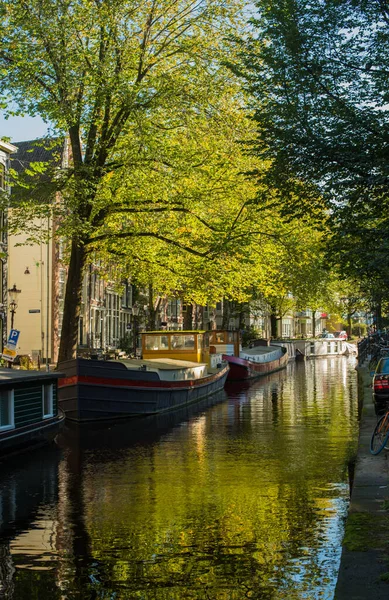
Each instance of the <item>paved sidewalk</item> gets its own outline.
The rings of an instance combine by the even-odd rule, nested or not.
[[[370,439],[377,419],[372,401],[371,378],[367,367],[359,367],[359,400],[363,402],[358,450],[349,513],[346,524],[346,529],[339,573],[334,600],[389,600],[389,452],[384,450],[377,457],[370,454]]]

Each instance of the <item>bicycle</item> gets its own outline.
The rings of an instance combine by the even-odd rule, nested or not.
[[[370,452],[374,455],[378,455],[384,448],[389,450],[388,440],[389,442],[389,409],[378,421],[373,432],[370,443]]]

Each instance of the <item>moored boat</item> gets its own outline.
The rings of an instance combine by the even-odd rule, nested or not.
[[[221,355],[222,360],[228,362],[230,369],[228,375],[228,380],[235,381],[253,379],[276,371],[286,367],[289,359],[287,349],[282,346],[272,346],[268,344],[267,340],[259,340],[258,344],[250,348],[241,348],[239,341],[239,331],[216,330],[211,332],[211,336],[210,343],[216,355]]]
[[[230,367],[228,378],[231,380],[240,380],[253,379],[261,376],[266,375],[286,367],[288,360],[288,354],[286,348],[280,347],[270,347],[268,352],[261,352],[256,348],[242,350],[239,357],[231,356],[223,356],[228,363]]]
[[[93,421],[111,418],[145,416],[179,408],[198,401],[223,389],[229,369],[228,364],[221,360],[210,364],[209,345],[209,331],[155,331],[142,333],[142,359],[96,360],[78,358],[59,364],[58,369],[66,375],[59,380],[59,402],[67,418],[78,421]]]
[[[30,449],[53,441],[64,422],[64,413],[58,408],[57,395],[57,382],[60,374],[55,372],[26,371],[2,368],[0,372],[0,457],[12,453]]]

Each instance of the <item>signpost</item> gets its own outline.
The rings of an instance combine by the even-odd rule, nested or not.
[[[11,329],[9,335],[8,340],[3,349],[2,357],[10,362],[13,362],[17,355],[17,344],[19,337],[20,331],[15,329]]]

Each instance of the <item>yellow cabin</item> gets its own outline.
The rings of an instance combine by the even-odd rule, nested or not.
[[[236,330],[213,330],[209,332],[210,334],[210,350],[211,354],[215,353],[239,357],[240,349],[240,332]]]
[[[188,331],[180,331],[176,330],[166,331],[161,331],[142,332],[142,355],[143,359],[161,359],[165,358],[183,360],[198,363],[209,363],[209,331],[202,330]]]

